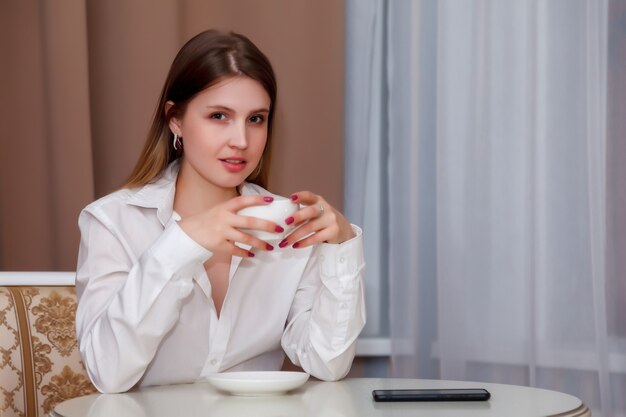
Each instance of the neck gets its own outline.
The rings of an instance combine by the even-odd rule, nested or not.
[[[174,200],[174,209],[182,218],[198,214],[237,196],[239,191],[235,187],[229,188],[224,188],[208,182],[201,177],[184,164],[182,164],[176,182],[176,190]]]

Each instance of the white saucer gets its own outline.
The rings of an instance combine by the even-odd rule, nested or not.
[[[303,385],[308,380],[309,374],[302,372],[229,372],[217,374],[208,377],[208,382],[218,389],[234,395],[245,396],[257,396],[278,395],[297,388]]]

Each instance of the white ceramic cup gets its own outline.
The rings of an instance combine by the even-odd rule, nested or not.
[[[282,227],[285,231],[281,233],[271,233],[266,231],[250,229],[240,229],[244,232],[255,236],[265,241],[270,241],[281,240],[287,236],[294,228],[283,221],[295,213],[299,208],[298,204],[294,203],[289,199],[280,197],[274,197],[274,201],[266,205],[259,205],[247,207],[236,213],[243,216],[255,217],[271,221]]]

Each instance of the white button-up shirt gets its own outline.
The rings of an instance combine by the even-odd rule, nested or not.
[[[203,265],[213,254],[191,239],[177,224],[178,217],[173,208],[178,162],[169,166],[157,181],[139,188],[119,190],[88,205],[80,214],[79,223],[81,234],[76,283],[78,301],[76,322],[80,351],[88,373],[95,386],[102,392],[123,392],[136,385],[140,386],[194,382],[216,372],[252,370],[280,370],[286,352],[291,361],[315,377],[325,380],[336,380],[346,375],[354,357],[356,340],[365,322],[363,287],[363,256],[361,230],[354,226],[357,237],[341,244],[325,244],[299,249],[289,247],[268,252],[257,251],[255,258],[232,257],[229,275],[229,286],[219,318],[211,294],[211,285]],[[240,190],[242,194],[273,195],[257,185],[244,183]]]

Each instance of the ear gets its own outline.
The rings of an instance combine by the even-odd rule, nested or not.
[[[173,117],[168,121],[168,125],[172,133],[179,135],[177,136],[182,136],[181,125],[181,120],[175,117]],[[164,111],[164,112],[166,116],[169,111],[174,105],[175,104],[171,101],[166,101]]]

